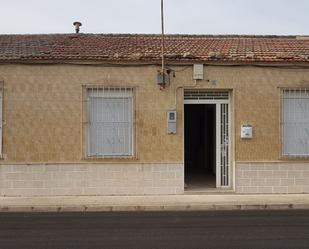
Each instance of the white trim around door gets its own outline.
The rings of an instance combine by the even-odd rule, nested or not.
[[[231,144],[231,140],[232,136],[231,131],[231,91],[220,91],[198,90],[194,90],[184,90],[184,104],[201,104],[208,105],[206,104],[216,105],[216,188],[231,188],[233,180],[232,175]]]

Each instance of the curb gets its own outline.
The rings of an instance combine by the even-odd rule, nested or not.
[[[204,204],[197,204],[185,205],[179,204],[181,205],[136,205],[124,206],[116,205],[112,206],[96,205],[58,205],[52,206],[40,205],[26,206],[18,205],[4,206],[0,206],[0,213],[19,212],[49,212],[53,213],[72,212],[121,212],[130,211],[134,212],[141,211],[145,212],[150,211],[201,211],[230,210],[293,210],[300,210],[309,209],[309,204]]]

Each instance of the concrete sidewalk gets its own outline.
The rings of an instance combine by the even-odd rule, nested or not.
[[[0,212],[88,212],[111,211],[162,211],[166,210],[170,211],[175,210],[175,211],[214,210],[226,210],[269,209],[309,209],[309,194],[278,194],[261,195],[216,194],[190,195],[187,194],[183,195],[142,196],[70,196],[48,197],[0,197]]]

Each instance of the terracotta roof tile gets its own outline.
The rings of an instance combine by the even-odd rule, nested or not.
[[[159,61],[161,54],[161,35],[108,34],[47,34],[45,35],[0,35],[0,61],[4,62],[27,61],[50,61],[54,60],[61,61],[79,60],[84,61],[133,62],[139,61],[148,62]],[[221,36],[217,35],[167,35],[165,43],[166,45],[165,51],[167,60],[183,62],[190,61],[221,62],[309,62],[309,38],[292,36],[249,36],[225,35]]]

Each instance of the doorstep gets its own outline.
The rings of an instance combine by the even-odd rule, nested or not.
[[[211,187],[213,188],[205,187],[194,187],[186,186],[184,190],[184,194],[193,195],[199,195],[216,194],[235,194],[235,190],[231,188],[217,188]]]
[[[184,191],[184,195],[216,195],[235,194],[235,191],[233,190],[228,189],[224,190],[216,189],[205,189],[197,190],[195,189],[191,190],[189,189]]]

